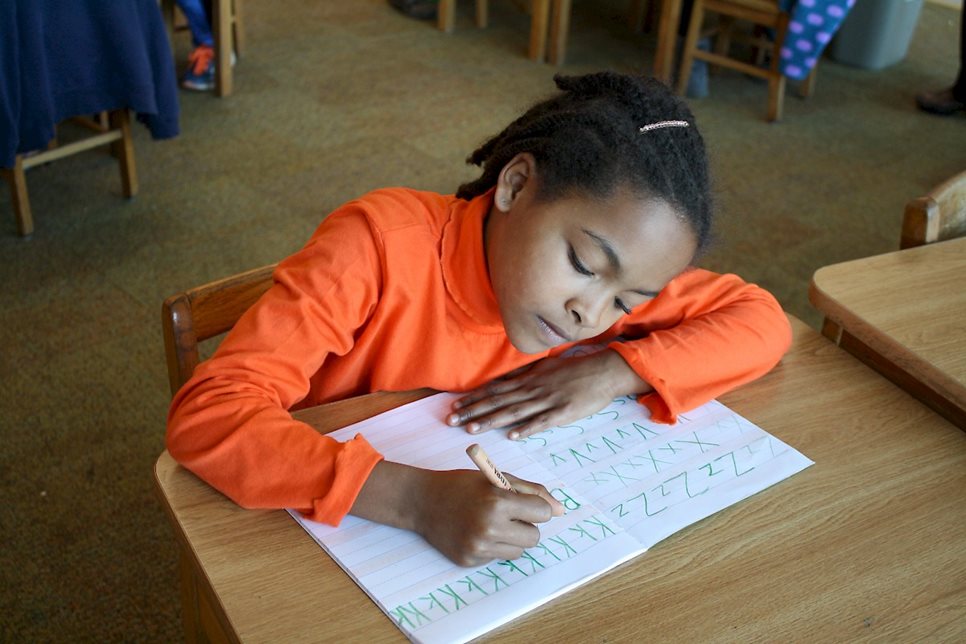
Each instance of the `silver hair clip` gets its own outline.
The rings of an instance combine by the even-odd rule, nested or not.
[[[639,133],[644,133],[651,130],[673,127],[689,127],[689,122],[682,120],[667,120],[645,125],[639,128]]]

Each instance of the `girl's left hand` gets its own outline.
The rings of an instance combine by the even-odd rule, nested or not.
[[[446,420],[449,425],[464,425],[469,433],[477,433],[499,428],[509,428],[508,438],[521,439],[554,426],[567,424],[591,415],[608,405],[614,398],[624,395],[645,393],[653,389],[636,374],[614,350],[604,350],[591,355],[571,358],[546,358],[522,370],[516,371],[468,393],[454,403],[454,411]]]

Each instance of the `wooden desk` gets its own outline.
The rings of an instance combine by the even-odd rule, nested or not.
[[[826,316],[826,335],[929,405],[960,427],[966,429],[966,237],[847,262],[821,268],[814,274],[808,295],[813,305]]]
[[[647,641],[770,640],[853,641],[864,637],[900,641],[965,641],[966,627],[966,435],[796,319],[794,348],[769,375],[722,398],[723,402],[815,460],[815,466],[666,539],[645,554],[489,634],[484,640],[505,642],[582,641]],[[404,635],[284,511],[243,511],[176,464],[165,452],[156,464],[156,485],[182,548],[189,627],[201,624],[213,638],[254,642],[343,641],[404,641]],[[325,429],[356,419],[380,398],[312,410],[303,417]]]

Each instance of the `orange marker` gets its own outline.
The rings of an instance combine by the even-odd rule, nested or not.
[[[492,462],[479,444],[475,443],[466,448],[466,452],[474,463],[493,485],[512,492],[516,491],[498,468]]]

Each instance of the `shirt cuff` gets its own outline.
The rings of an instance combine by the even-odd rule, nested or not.
[[[336,459],[332,484],[328,492],[323,496],[314,500],[311,513],[302,513],[311,520],[337,526],[349,511],[376,464],[383,460],[383,456],[375,450],[361,434],[357,434],[353,439],[345,443]]]

